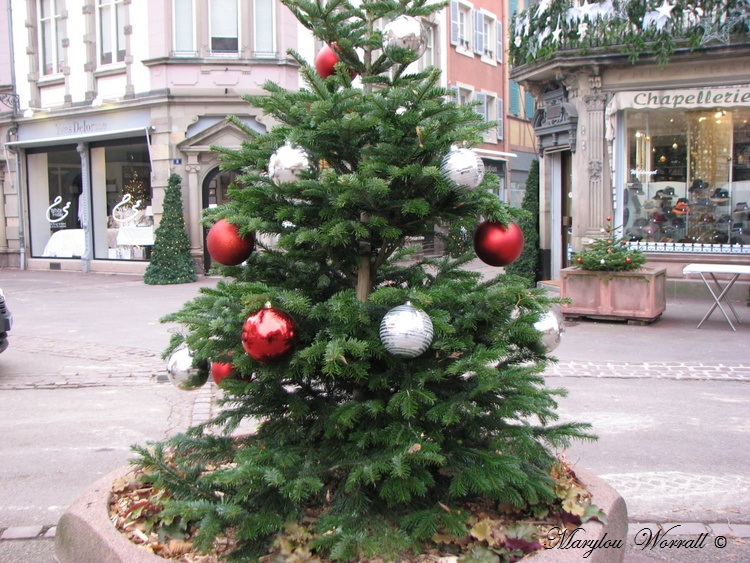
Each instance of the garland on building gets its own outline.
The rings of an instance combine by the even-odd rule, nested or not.
[[[189,251],[189,240],[185,226],[181,196],[181,176],[172,173],[169,178],[165,193],[162,218],[159,226],[155,232],[155,238],[150,262],[145,271],[144,282],[151,285],[162,285],[194,282],[197,278],[195,266]]]
[[[512,37],[509,52],[511,63],[515,65],[533,64],[549,60],[563,53],[574,55],[617,52],[625,54],[634,62],[642,55],[654,55],[660,64],[664,64],[677,48],[695,49],[705,46],[747,42],[750,18],[746,0],[606,0],[599,2],[560,0],[542,0],[537,4],[515,15],[511,27]]]

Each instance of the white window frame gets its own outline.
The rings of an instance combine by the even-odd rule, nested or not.
[[[125,25],[125,12],[127,5],[124,0],[97,0],[96,5],[96,22],[98,33],[98,45],[97,52],[98,64],[103,66],[118,65],[123,64],[126,56]],[[106,30],[102,24],[102,13],[104,8],[111,10],[109,21]],[[105,33],[110,41],[110,50],[105,53]],[[111,60],[105,61],[105,54],[109,54]]]
[[[213,11],[214,9],[213,0],[209,0],[208,28],[209,30],[209,49],[212,57],[231,58],[239,58],[242,43],[241,30],[242,32],[241,19],[241,2],[238,0],[233,0],[236,8],[236,14],[234,20],[236,24],[236,34],[237,46],[236,50],[213,50],[213,43],[214,36],[213,28]]]
[[[432,66],[439,66],[438,53],[438,26],[434,23],[423,19],[422,24],[426,32],[427,37],[426,48],[424,53],[418,61],[418,68],[420,71]]]
[[[473,16],[475,27],[473,44],[472,45],[474,53],[484,62],[493,66],[497,64],[498,57],[502,57],[502,53],[497,51],[498,44],[497,37],[497,19],[495,15],[482,9],[473,11]]]
[[[173,34],[173,49],[172,54],[176,57],[194,57],[198,55],[196,47],[197,43],[196,24],[196,9],[195,0],[173,0],[172,4],[173,10],[172,16]],[[189,45],[184,45],[178,44],[178,34],[185,31],[184,21],[185,17],[183,14],[187,6],[190,12],[188,17],[190,23],[189,34]],[[179,13],[183,17],[178,17]],[[188,36],[187,32],[184,37]]]
[[[37,0],[37,11],[40,49],[39,50],[39,66],[42,76],[54,76],[63,72],[64,62],[62,40],[63,31],[62,27],[63,15],[65,10],[63,0],[58,1],[52,0]],[[42,8],[46,4],[52,12],[45,15]]]
[[[274,0],[253,0],[253,56],[259,58],[277,58],[277,35],[276,31],[277,19],[277,2]],[[272,16],[272,22],[270,25],[265,19],[257,17],[259,12],[258,4],[262,2],[270,4]],[[261,30],[266,32],[267,28],[271,30],[271,41],[270,50],[259,48],[258,39],[261,34]]]

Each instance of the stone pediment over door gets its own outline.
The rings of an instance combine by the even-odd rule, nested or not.
[[[236,125],[223,119],[206,127],[177,144],[178,150],[185,154],[212,154],[211,158],[204,160],[216,160],[215,154],[211,151],[211,146],[219,146],[229,148],[239,148],[242,142],[248,138],[246,133]],[[265,132],[265,127],[254,121],[248,124],[252,129],[261,132]],[[196,128],[192,127],[188,131],[190,134]]]

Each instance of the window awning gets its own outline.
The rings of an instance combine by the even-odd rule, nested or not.
[[[152,126],[113,130],[103,130],[91,132],[84,132],[79,134],[51,137],[12,141],[3,144],[7,147],[18,147],[22,148],[59,145],[72,144],[76,144],[80,142],[88,142],[104,140],[125,138],[140,135],[148,136],[152,130]]]

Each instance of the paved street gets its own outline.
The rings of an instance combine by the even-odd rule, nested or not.
[[[207,415],[216,387],[211,384],[196,392],[181,392],[165,382],[164,363],[159,357],[174,329],[157,321],[197,293],[200,287],[215,285],[216,279],[204,278],[193,284],[147,287],[139,276],[0,270],[0,283],[15,318],[9,347],[0,357],[0,423],[5,432],[0,451],[0,562],[52,562],[52,535],[59,515],[91,482],[128,461],[130,445],[163,438]],[[718,311],[698,330],[696,325],[711,303],[705,296],[683,299],[672,296],[661,320],[646,326],[586,321],[570,322],[555,353],[559,361],[547,369],[548,384],[567,388],[570,395],[559,402],[562,419],[592,422],[599,442],[575,445],[565,453],[568,459],[593,469],[625,496],[634,534],[645,523],[681,523],[686,534],[696,536],[703,529],[728,535],[727,549],[702,552],[699,560],[685,553],[643,552],[648,558],[687,561],[750,561],[750,490],[747,477],[750,398],[750,309],[740,300],[734,302],[742,322],[733,333]]]

